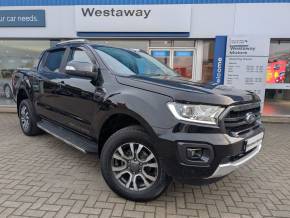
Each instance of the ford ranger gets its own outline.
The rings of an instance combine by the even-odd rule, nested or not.
[[[52,135],[83,152],[95,152],[99,155],[102,174],[109,187],[119,195],[128,199],[138,201],[146,201],[156,198],[164,191],[172,179],[188,183],[200,179],[209,180],[226,176],[255,156],[261,149],[264,132],[260,115],[260,99],[256,94],[221,85],[196,83],[184,78],[143,51],[135,49],[126,49],[94,44],[81,40],[70,40],[59,44],[42,52],[37,68],[33,70],[19,70],[14,73],[12,79],[13,93],[16,98],[18,114],[22,130],[25,135],[34,136],[44,131]]]

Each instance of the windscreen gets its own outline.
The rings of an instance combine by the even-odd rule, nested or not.
[[[178,74],[166,66],[161,63],[157,60],[144,52],[140,51],[130,50],[119,48],[110,47],[104,46],[92,46],[100,56],[105,63],[117,74],[125,76],[135,75],[146,76],[179,76]]]

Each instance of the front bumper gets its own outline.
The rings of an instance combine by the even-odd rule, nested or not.
[[[161,163],[167,174],[177,180],[182,182],[189,183],[197,179],[209,179],[222,177],[232,172],[239,167],[258,154],[262,146],[262,141],[264,134],[264,129],[262,125],[244,138],[240,138],[232,137],[226,134],[220,133],[172,133],[172,131],[160,130],[159,139],[156,146],[156,149],[159,154]],[[208,163],[202,164],[186,159],[184,153],[187,147],[209,147],[212,151],[212,157],[210,158]],[[247,144],[249,145],[247,150]]]
[[[229,174],[251,159],[258,154],[261,149],[262,145],[262,143],[260,143],[255,147],[254,147],[252,151],[246,155],[236,161],[231,162],[224,164],[220,164],[215,171],[208,179],[215,178],[217,178],[225,176]]]

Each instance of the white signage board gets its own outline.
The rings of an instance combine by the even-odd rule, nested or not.
[[[83,6],[75,6],[75,15],[76,31],[81,32],[190,32],[191,10],[191,5],[93,5],[87,6]]]
[[[252,91],[256,93],[261,99],[262,103],[264,102],[265,92],[266,78],[266,74],[269,52],[270,40],[269,38],[253,36],[249,37],[239,36],[230,36],[227,41],[226,58],[225,67],[224,84],[230,86],[240,89],[245,90]]]

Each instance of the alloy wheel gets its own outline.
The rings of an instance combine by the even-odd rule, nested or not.
[[[30,119],[28,110],[26,106],[24,104],[21,108],[20,113],[20,118],[22,127],[25,131],[28,130],[30,123]]]
[[[122,145],[117,148],[113,154],[112,158],[111,163],[112,170],[115,177],[120,184],[126,188],[136,191],[142,191],[147,189],[153,185],[156,181],[158,176],[158,171],[159,165],[157,160],[155,156],[151,150],[147,147],[139,143],[130,142]]]

